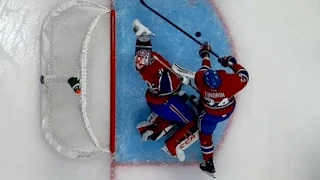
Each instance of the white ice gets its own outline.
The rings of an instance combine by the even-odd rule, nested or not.
[[[215,158],[218,179],[223,180],[320,180],[320,143],[317,131],[320,127],[320,111],[318,106],[320,87],[319,55],[320,49],[320,0],[270,0],[266,1],[232,0],[214,0],[217,6],[221,12],[231,33],[236,51],[236,56],[243,65],[250,71],[250,84],[238,97],[238,105],[234,120],[223,146]],[[38,80],[39,74],[39,36],[41,23],[46,13],[56,0],[1,0],[0,5],[0,138],[1,145],[0,152],[1,158],[0,165],[1,179],[20,180],[104,180],[109,179],[108,157],[103,155],[89,160],[70,160],[60,156],[50,149],[42,136],[40,129],[39,94]],[[145,166],[135,167],[117,167],[115,179],[120,180],[136,179],[169,180],[177,180],[212,179],[200,171],[197,166],[183,167],[167,167]]]

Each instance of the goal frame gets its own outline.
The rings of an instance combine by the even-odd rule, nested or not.
[[[110,111],[110,150],[111,154],[114,154],[116,150],[116,13],[114,7],[113,0],[111,5],[110,20],[110,56],[111,54],[110,61]]]
[[[104,56],[104,61],[108,61],[109,65],[108,71],[105,75],[105,79],[109,85],[109,98],[104,100],[109,102],[109,117],[105,117],[109,127],[104,127],[105,133],[109,133],[109,142],[105,143],[106,145],[109,144],[108,148],[103,149],[95,142],[93,138],[93,142],[101,152],[106,152],[113,157],[116,150],[116,13],[114,7],[114,0],[109,0],[110,5],[104,7],[100,5],[93,2],[82,0],[70,0],[65,3],[58,3],[57,8],[53,8],[47,16],[53,18],[59,13],[79,3],[90,3],[98,7],[98,8],[107,9],[109,18],[105,23],[109,25],[103,27],[109,32],[109,36],[108,40],[104,40],[106,47],[104,48],[109,48],[110,53],[108,56]],[[67,83],[70,76],[62,77],[55,76],[47,73],[47,63],[45,60],[51,58],[49,57],[53,54],[49,51],[43,50],[43,47],[50,47],[49,42],[51,41],[46,37],[46,33],[50,31],[50,28],[46,29],[48,20],[46,19],[42,27],[41,38],[41,51],[40,55],[41,63],[41,75],[40,80],[41,84],[46,84],[46,82],[60,82]],[[88,157],[85,153],[82,158],[82,154],[76,155],[76,149],[65,150],[69,147],[64,148],[59,142],[55,140],[51,133],[48,131],[48,122],[47,117],[45,112],[49,111],[42,105],[46,102],[41,99],[41,110],[43,114],[41,120],[42,118],[42,130],[45,136],[45,138],[53,148],[54,148],[61,154],[70,158],[80,159],[84,158],[88,158],[95,154],[94,150],[92,155],[88,151]],[[86,128],[90,128],[90,121],[89,123],[84,119]],[[87,131],[90,135],[91,138],[93,137],[90,129],[87,129]],[[61,5],[62,9],[59,9],[59,5]],[[87,153],[85,150],[81,152]],[[66,152],[70,150],[70,153]]]

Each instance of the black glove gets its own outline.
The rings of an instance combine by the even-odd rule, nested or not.
[[[208,42],[205,42],[201,47],[199,51],[199,56],[202,58],[206,57],[210,57],[210,55],[211,47]]]
[[[229,64],[237,64],[237,63],[236,59],[232,56],[225,56],[227,57],[222,57],[218,59],[218,61],[223,67],[227,67],[231,65]]]

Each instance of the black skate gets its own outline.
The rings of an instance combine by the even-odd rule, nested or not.
[[[214,178],[215,178],[214,174],[215,172],[215,168],[213,162],[213,160],[210,160],[206,161],[200,164],[200,169],[207,174]]]

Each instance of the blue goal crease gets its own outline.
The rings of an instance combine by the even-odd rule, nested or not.
[[[150,112],[145,100],[145,91],[147,87],[139,75],[134,68],[133,60],[136,38],[132,30],[132,21],[137,18],[154,32],[156,36],[152,40],[153,50],[163,55],[166,59],[172,63],[176,63],[188,69],[195,71],[201,66],[201,60],[198,55],[199,46],[185,35],[157,16],[140,4],[139,0],[117,0],[115,6],[117,14],[117,99],[116,150],[116,161],[120,163],[174,163],[179,161],[169,156],[160,149],[164,146],[164,139],[156,142],[142,142],[141,138],[136,129],[136,125],[140,122],[146,120]],[[207,0],[201,0],[190,2],[190,0],[160,0],[154,1],[150,0],[146,0],[146,3],[190,34],[194,36],[196,32],[201,32],[201,37],[196,38],[201,42],[208,41],[219,55],[227,55],[231,54],[232,50],[226,31],[216,12]],[[186,161],[187,163],[201,160],[201,152],[199,142],[186,150]],[[214,134],[214,139],[215,147],[219,143],[226,129],[228,120],[219,124]],[[215,58],[212,58],[212,67],[219,69],[223,68],[217,62]],[[190,94],[196,94],[190,87],[183,89]]]

